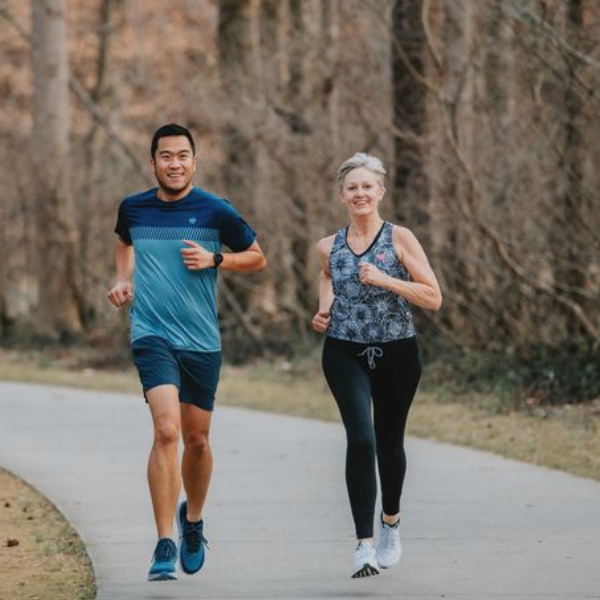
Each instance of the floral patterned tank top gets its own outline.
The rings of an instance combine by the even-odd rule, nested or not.
[[[386,342],[413,337],[415,333],[412,314],[409,302],[402,297],[390,291],[375,286],[362,284],[359,279],[359,265],[364,262],[372,263],[381,271],[394,278],[410,281],[410,276],[403,264],[399,260],[393,245],[393,224],[385,222],[369,248],[360,255],[355,254],[347,244],[348,227],[337,232],[331,251],[329,263],[335,298],[331,308],[331,320],[327,335],[333,338],[368,344],[380,342]]]

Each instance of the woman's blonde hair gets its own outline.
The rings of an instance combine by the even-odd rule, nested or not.
[[[387,172],[383,165],[382,161],[377,157],[365,153],[359,152],[354,155],[342,163],[337,172],[337,179],[340,191],[343,189],[344,180],[349,172],[357,168],[365,168],[375,174],[379,183],[383,186],[385,176]]]

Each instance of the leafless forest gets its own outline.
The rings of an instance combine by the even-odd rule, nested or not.
[[[113,274],[114,225],[118,203],[123,196],[152,185],[148,150],[151,133],[162,123],[174,121],[189,125],[198,139],[201,164],[198,184],[230,199],[252,223],[270,262],[267,271],[257,276],[224,276],[220,299],[225,343],[253,355],[259,347],[288,352],[298,341],[310,339],[309,322],[317,304],[316,241],[346,224],[333,184],[336,167],[356,150],[381,155],[389,170],[384,217],[413,229],[425,248],[443,287],[445,302],[439,315],[417,315],[426,353],[452,365],[459,355],[473,357],[474,370],[487,368],[483,356],[492,356],[497,369],[528,368],[522,378],[543,400],[557,391],[576,401],[600,395],[600,6],[596,0],[173,0],[158,3],[129,0],[0,0],[0,222],[0,334],[6,343],[30,334],[62,340],[77,338],[117,340],[126,323],[105,299]]]

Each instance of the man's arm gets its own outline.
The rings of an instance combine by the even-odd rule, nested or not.
[[[120,237],[117,240],[115,252],[115,260],[117,275],[117,279],[116,283],[108,293],[109,300],[117,307],[121,307],[127,304],[133,297],[133,286],[132,279],[135,261],[133,246],[125,243]]]
[[[263,270],[266,266],[267,262],[265,257],[257,241],[254,241],[250,247],[244,251],[223,253],[223,260],[218,268],[238,272],[255,272]],[[214,267],[214,253],[207,250],[195,242],[188,240],[182,240],[188,247],[181,250],[184,264],[189,270],[200,270]]]

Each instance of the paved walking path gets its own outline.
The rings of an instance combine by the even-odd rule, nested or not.
[[[215,471],[205,518],[211,548],[205,568],[195,578],[182,575],[178,583],[148,583],[144,580],[155,540],[144,468],[151,439],[150,417],[142,400],[134,396],[0,382],[0,464],[23,477],[51,499],[73,523],[87,545],[97,574],[98,600],[190,599],[229,600],[385,598],[419,599],[561,599],[600,598],[600,483],[456,447],[412,439],[408,443],[409,467],[404,500],[404,557],[400,566],[372,579],[352,580],[349,576],[353,542],[351,520],[343,482],[344,431],[338,425],[222,407],[215,414],[213,433]]]

